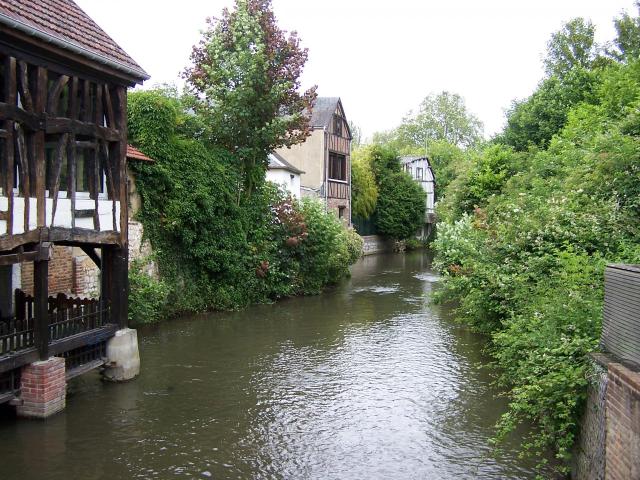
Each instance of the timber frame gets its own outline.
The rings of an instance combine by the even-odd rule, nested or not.
[[[6,14],[0,14],[0,266],[34,262],[34,292],[32,313],[14,312],[15,319],[3,325],[0,317],[0,375],[38,359],[44,359],[103,342],[118,329],[127,327],[128,305],[128,209],[126,160],[127,148],[127,88],[148,78],[142,69],[123,68],[118,62],[86,54],[72,42],[40,30],[32,32],[19,21],[8,22]],[[48,265],[53,244],[79,247],[85,251],[101,270],[99,305],[80,305],[72,312],[50,302],[48,287]],[[64,316],[66,338],[56,338],[52,329],[61,325]],[[75,321],[76,328],[66,328]],[[70,8],[78,8],[70,1]]]

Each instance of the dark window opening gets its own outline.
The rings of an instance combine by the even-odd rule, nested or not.
[[[416,170],[416,179],[421,180],[423,179],[423,168],[417,167]]]
[[[345,181],[347,180],[346,165],[346,156],[334,153],[329,153],[329,179],[336,180]]]
[[[342,119],[340,116],[334,115],[334,134],[340,136],[342,136],[343,132],[342,125]]]
[[[340,206],[338,209],[338,218],[342,219],[343,218],[345,217],[346,206]]]

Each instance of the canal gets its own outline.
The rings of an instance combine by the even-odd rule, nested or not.
[[[533,479],[532,466],[517,458],[517,435],[497,454],[489,444],[495,421],[505,409],[505,401],[497,396],[491,370],[484,368],[483,340],[455,323],[443,308],[428,304],[438,279],[423,254],[369,256],[354,266],[352,278],[320,296],[284,300],[274,305],[256,306],[240,312],[212,314],[182,319],[139,330],[143,368],[140,378],[119,386],[101,382],[97,373],[83,376],[70,383],[66,411],[44,422],[17,420],[5,411],[0,419],[0,479],[28,479],[228,478],[233,479]]]

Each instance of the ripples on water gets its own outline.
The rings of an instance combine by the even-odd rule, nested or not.
[[[124,385],[103,384],[92,374],[72,382],[67,411],[45,423],[6,420],[0,422],[0,441],[3,445],[2,478],[72,479],[155,478],[360,479],[533,478],[531,471],[509,447],[498,457],[488,444],[494,422],[504,409],[504,403],[495,399],[478,338],[453,325],[444,312],[428,304],[428,297],[439,277],[428,270],[425,257],[418,255],[369,257],[354,267],[352,280],[320,296],[287,300],[271,306],[258,306],[242,312],[204,316],[169,323],[141,332],[142,377]]]

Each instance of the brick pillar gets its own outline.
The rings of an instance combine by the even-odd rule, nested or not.
[[[52,357],[47,360],[33,363],[23,368],[21,376],[21,396],[22,404],[16,408],[19,416],[24,417],[45,419],[63,410],[66,404],[66,393],[65,360],[59,357]]]
[[[606,398],[606,480],[627,480],[640,478],[640,373],[631,370],[620,364],[610,362],[608,372],[608,382]]]

